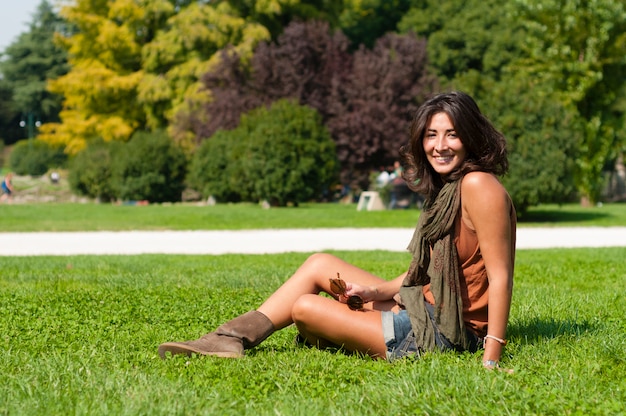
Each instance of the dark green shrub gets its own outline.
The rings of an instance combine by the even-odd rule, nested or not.
[[[69,172],[68,179],[70,187],[77,194],[99,199],[103,201],[110,201],[114,199],[114,193],[111,184],[111,162],[114,145],[122,145],[118,143],[107,143],[101,140],[96,140],[89,143],[87,147],[72,158],[69,165]]]
[[[42,141],[33,139],[19,141],[15,144],[11,152],[9,163],[12,170],[18,175],[24,175],[39,176],[43,175],[51,168],[59,168],[65,166],[67,158],[63,150],[63,146],[54,146]]]
[[[254,201],[267,200],[273,205],[296,204],[320,197],[336,180],[338,164],[334,144],[317,111],[289,100],[278,100],[269,110],[261,107],[242,117],[239,127],[233,130],[219,132],[204,142],[195,155],[190,174],[190,183],[205,196],[212,195],[221,201]]]
[[[117,197],[123,200],[147,200],[151,202],[172,202],[181,201],[187,162],[183,152],[166,133],[161,131],[155,132],[146,132],[142,131],[134,134],[129,142],[116,149],[112,164],[112,186]]]
[[[233,133],[228,131],[219,130],[208,140],[203,141],[191,160],[187,182],[189,186],[199,192],[205,198],[211,195],[219,201],[238,202],[241,200],[241,196],[238,183],[239,179],[234,176],[235,159],[232,155],[232,151],[234,147],[232,140]]]

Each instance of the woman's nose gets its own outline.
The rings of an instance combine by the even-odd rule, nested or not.
[[[447,140],[444,138],[446,137],[438,137],[436,140],[435,144],[435,148],[437,151],[444,150],[448,147],[447,144]]]

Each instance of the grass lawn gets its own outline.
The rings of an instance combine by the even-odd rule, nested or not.
[[[258,306],[305,258],[307,254],[196,256],[156,255],[126,256],[0,257],[0,415],[242,415],[407,415],[414,414],[445,415],[610,415],[626,413],[626,304],[623,297],[626,284],[626,248],[526,250],[518,251],[513,305],[503,365],[516,371],[512,374],[482,369],[480,354],[429,354],[418,360],[405,359],[392,364],[363,357],[296,346],[293,341],[297,331],[292,327],[279,331],[241,360],[178,357],[162,362],[156,352],[159,342],[194,338],[234,316]],[[341,257],[387,278],[400,274],[408,263],[408,253],[372,252],[337,252]],[[146,214],[146,207],[126,207]]]
[[[281,228],[388,227],[413,228],[419,215],[419,210],[356,211],[356,204],[304,204],[296,208],[279,208],[263,209],[255,204],[220,204],[213,206],[190,204],[135,206],[86,203],[41,203],[37,204],[0,204],[0,212],[3,218],[0,222],[0,232],[32,231],[165,230],[202,230]],[[574,204],[560,206],[548,205],[533,208],[520,221],[520,227],[543,226],[626,226],[626,204],[615,203],[591,208],[584,208]]]

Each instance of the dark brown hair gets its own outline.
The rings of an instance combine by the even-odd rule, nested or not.
[[[456,91],[436,95],[424,102],[418,109],[411,125],[410,136],[408,144],[399,150],[403,160],[403,176],[410,188],[430,199],[435,197],[445,182],[455,180],[472,171],[482,171],[500,175],[504,174],[508,169],[506,142],[505,138],[481,112],[475,101],[466,93]],[[436,114],[444,112],[448,115],[458,135],[466,150],[467,155],[460,167],[445,178],[436,173],[428,161],[423,146],[423,137],[432,117]]]

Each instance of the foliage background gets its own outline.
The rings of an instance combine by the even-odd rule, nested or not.
[[[520,212],[540,202],[566,202],[576,198],[587,205],[626,197],[626,170],[624,166],[626,91],[626,0],[514,1],[503,3],[492,0],[447,1],[423,0],[320,0],[216,1],[208,2],[157,0],[95,2],[76,0],[57,10],[44,0],[30,28],[4,52],[0,67],[0,135],[8,145],[23,137],[26,129],[17,128],[18,122],[41,121],[38,137],[53,145],[62,145],[70,156],[97,140],[126,142],[137,131],[165,130],[189,157],[220,128],[235,129],[242,114],[285,97],[318,110],[336,145],[341,184],[357,190],[367,188],[370,171],[393,163],[414,108],[429,95],[439,90],[460,89],[469,92],[509,139],[512,167],[505,181]]]

